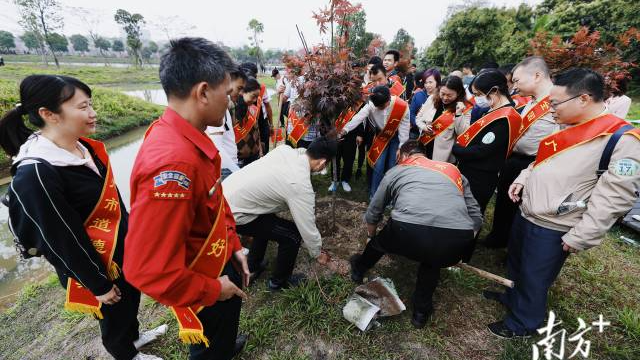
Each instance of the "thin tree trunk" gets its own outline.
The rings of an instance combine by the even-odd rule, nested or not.
[[[332,176],[332,180],[336,185],[336,189],[332,193],[332,223],[331,230],[332,234],[335,234],[337,230],[336,225],[336,208],[337,188],[338,184],[337,183],[338,179],[337,170],[337,161],[338,161],[336,157],[332,157],[332,169],[333,167]]]
[[[55,65],[59,70],[60,66],[59,61],[51,43],[49,39],[49,36],[46,24],[44,18],[44,13],[42,9],[40,9],[40,19],[44,34],[45,39],[44,39],[50,50],[54,59]]]

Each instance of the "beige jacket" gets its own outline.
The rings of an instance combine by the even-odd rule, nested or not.
[[[238,225],[244,225],[256,219],[259,215],[276,213],[289,210],[298,230],[302,236],[303,244],[308,251],[311,257],[316,258],[320,253],[322,239],[315,222],[315,195],[310,178],[310,169],[309,160],[306,154],[306,149],[293,149],[287,145],[283,145],[276,148],[260,159],[231,174],[223,183],[223,191]]]
[[[567,232],[563,237],[563,241],[568,245],[578,250],[583,250],[599,245],[607,232],[619,217],[631,209],[637,197],[637,192],[640,187],[640,141],[634,135],[622,135],[612,155],[608,170],[598,179],[596,171],[605,146],[611,136],[603,136],[561,152],[538,166],[533,167],[533,163],[521,173],[514,183],[523,184],[522,203],[520,207],[523,216],[528,220],[540,226],[559,231]]]
[[[452,154],[452,148],[456,140],[457,136],[461,134],[469,128],[470,124],[471,113],[470,111],[465,114],[455,117],[453,126],[445,130],[433,140],[434,144],[432,160],[455,163],[455,158]],[[436,109],[434,105],[434,97],[430,96],[420,109],[416,117],[416,124],[421,131],[426,131],[431,128],[432,122],[436,113]],[[464,103],[458,102],[457,107],[464,107]]]

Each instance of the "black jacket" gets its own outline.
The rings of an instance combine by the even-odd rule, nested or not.
[[[26,237],[34,240],[37,248],[54,267],[62,285],[66,287],[68,277],[74,278],[86,287],[95,295],[101,295],[108,292],[114,283],[107,278],[107,270],[85,231],[84,223],[93,210],[101,195],[106,168],[95,155],[88,144],[86,144],[102,177],[86,166],[52,166],[39,163],[25,164],[17,168],[15,175],[9,189],[9,224],[16,238]],[[122,268],[124,241],[127,232],[128,214],[119,193],[122,215],[113,260]]]
[[[509,120],[505,117],[496,120],[482,129],[465,148],[455,143],[451,151],[458,161],[458,166],[464,175],[464,169],[474,169],[474,170],[497,174],[501,169],[506,159],[509,143]],[[495,139],[489,143],[484,143],[483,139],[488,133],[493,133]]]

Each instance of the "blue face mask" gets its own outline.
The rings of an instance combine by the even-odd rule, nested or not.
[[[488,101],[487,96],[483,95],[481,96],[475,96],[474,98],[477,105],[477,106],[482,107],[488,107],[490,106]]]

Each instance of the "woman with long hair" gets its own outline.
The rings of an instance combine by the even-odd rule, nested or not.
[[[419,140],[427,149],[427,156],[433,160],[454,163],[455,159],[451,153],[453,145],[457,136],[464,132],[470,126],[470,112],[472,105],[466,98],[466,93],[461,78],[454,76],[450,76],[444,79],[437,93],[429,97],[423,106],[416,121],[416,125],[420,129],[421,133]]]
[[[260,138],[260,131],[258,121],[255,117],[257,110],[256,102],[260,93],[260,85],[255,78],[249,77],[245,84],[242,95],[238,97],[238,103],[236,103],[234,124],[235,136],[238,152],[238,161],[241,168],[260,158],[263,155]]]
[[[61,284],[66,290],[65,309],[91,314],[98,319],[105,349],[116,359],[160,359],[155,356],[139,353],[137,349],[166,331],[166,324],[139,336],[137,314],[141,293],[127,282],[121,270],[128,219],[128,214],[115,183],[107,152],[103,143],[86,138],[96,131],[97,119],[91,99],[91,88],[73,77],[45,75],[31,75],[20,83],[20,103],[0,119],[0,145],[13,160],[12,172],[14,176],[8,191],[9,224],[23,255],[27,257],[41,255],[55,268]],[[25,116],[38,131],[34,132],[23,122]]]

